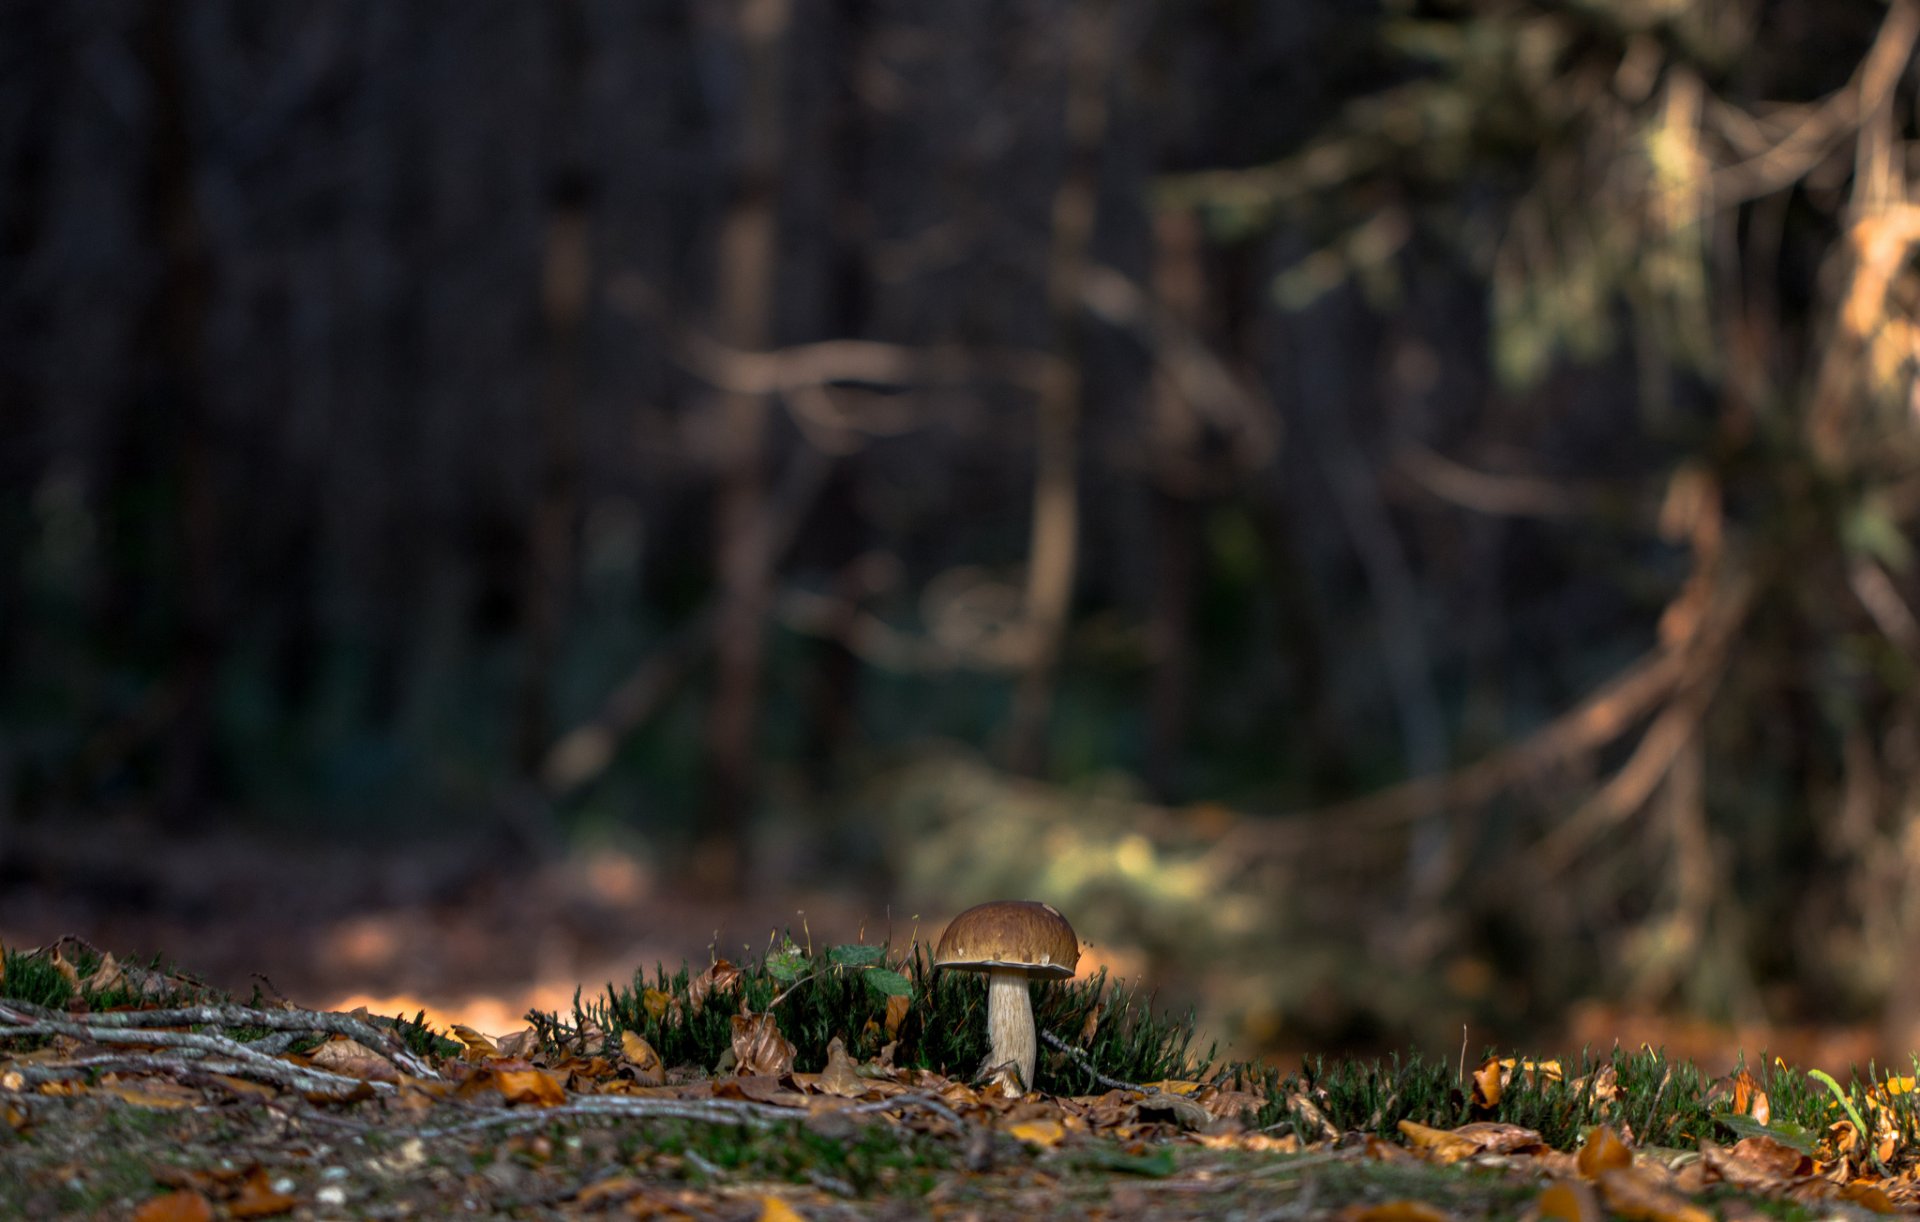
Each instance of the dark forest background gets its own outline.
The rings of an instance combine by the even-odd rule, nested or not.
[[[1920,513],[1916,0],[557,0],[9,1],[0,5],[0,857],[36,829],[85,839],[109,828],[467,839],[538,857],[584,835],[622,835],[714,895],[807,882],[958,906],[1004,888],[1076,903],[1075,920],[1178,973],[1191,947],[1241,965],[1218,1005],[1254,1034],[1420,1030],[1437,994],[1514,1019],[1598,995],[1732,1016],[1879,1020],[1896,1048],[1920,1032],[1920,589],[1909,538]]]

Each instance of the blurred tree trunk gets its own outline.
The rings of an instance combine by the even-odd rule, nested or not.
[[[139,320],[127,447],[154,446],[155,457],[124,454],[136,464],[162,463],[152,475],[175,485],[174,537],[162,554],[178,557],[179,611],[164,662],[170,712],[161,740],[159,815],[166,825],[179,828],[197,820],[208,800],[212,776],[213,678],[222,631],[220,503],[203,355],[212,288],[207,236],[196,198],[190,78],[182,45],[188,14],[165,0],[150,0],[141,7],[135,37],[136,53],[149,88],[150,123],[145,165],[143,234],[159,272]],[[118,601],[129,615],[156,590],[122,589]],[[165,590],[169,574],[150,573]]]
[[[544,371],[537,420],[540,472],[528,543],[521,611],[525,650],[516,721],[517,760],[523,776],[536,776],[553,737],[550,714],[553,674],[574,575],[574,533],[579,511],[578,448],[583,333],[592,283],[592,205],[595,189],[582,145],[583,105],[581,97],[589,64],[588,36],[580,0],[559,0],[547,10],[555,28],[557,93],[546,145],[556,156],[547,185],[547,218],[542,255],[540,295]]]
[[[1059,656],[1075,583],[1079,543],[1079,458],[1083,344],[1083,284],[1098,211],[1101,150],[1108,127],[1108,92],[1114,36],[1111,0],[1075,0],[1066,32],[1069,40],[1066,116],[1067,165],[1054,195],[1046,281],[1052,362],[1036,406],[1035,479],[1024,618],[1026,658],[1014,695],[1009,732],[1008,762],[1017,771],[1037,775],[1046,769],[1049,752],[1049,728]]]
[[[1151,389],[1150,461],[1158,467],[1152,474],[1149,501],[1153,522],[1154,571],[1147,631],[1152,670],[1146,779],[1164,802],[1180,799],[1193,669],[1193,605],[1200,547],[1201,489],[1196,485],[1205,460],[1199,423],[1187,403],[1161,373]],[[1155,217],[1154,295],[1168,312],[1196,334],[1209,334],[1206,315],[1207,286],[1200,253],[1204,247],[1198,218],[1190,211],[1167,211]]]
[[[725,894],[740,890],[747,865],[747,813],[757,788],[756,746],[772,560],[766,530],[768,405],[763,394],[727,391],[715,399],[717,463],[716,552],[719,593],[716,644],[716,677],[706,730],[705,817],[694,868],[701,882]],[[722,221],[718,248],[716,329],[722,341],[739,351],[755,352],[770,345],[776,283],[778,207],[784,155],[782,121],[785,47],[790,17],[788,0],[742,0],[735,13],[742,89],[732,203]]]

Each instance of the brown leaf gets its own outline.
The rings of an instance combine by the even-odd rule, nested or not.
[[[1741,1140],[1729,1149],[1724,1149],[1709,1141],[1701,1141],[1702,1161],[1722,1179],[1741,1187],[1768,1189],[1777,1189],[1792,1180],[1812,1174],[1813,1160],[1799,1151],[1773,1138],[1763,1135],[1754,1135]]]
[[[623,1053],[627,1061],[621,1072],[632,1079],[636,1084],[647,1086],[662,1086],[665,1081],[664,1065],[658,1053],[645,1038],[632,1031],[623,1031],[621,1037]]]
[[[742,1075],[784,1075],[792,1071],[796,1049],[780,1032],[773,1013],[754,1015],[736,1015],[732,1017],[732,1048],[736,1063],[736,1072]]]
[[[780,1078],[772,1075],[749,1075],[728,1078],[713,1084],[711,1097],[719,1099],[742,1099],[781,1106],[803,1108],[807,1106],[806,1096],[783,1085]]]
[[[1018,1140],[1041,1149],[1049,1149],[1061,1142],[1066,1136],[1066,1128],[1057,1120],[1043,1118],[1023,1121],[1009,1125],[1005,1131]]]
[[[1550,1185],[1536,1198],[1534,1210],[1540,1222],[1604,1222],[1605,1216],[1591,1186],[1576,1180],[1561,1180]]]
[[[1499,1058],[1492,1058],[1472,1073],[1472,1103],[1475,1108],[1484,1110],[1496,1107],[1503,1093],[1504,1079]]]
[[[81,988],[81,982],[76,967],[65,959],[57,945],[52,948],[47,958],[48,965],[52,967],[77,991]]]
[[[516,1068],[509,1068],[506,1062],[494,1068],[494,1084],[509,1103],[548,1107],[563,1105],[566,1099],[565,1091],[559,1082],[546,1072],[521,1063]]]
[[[492,1038],[470,1027],[460,1024],[453,1024],[449,1029],[451,1034],[465,1046],[464,1058],[469,1060],[496,1059],[500,1057],[500,1052]]]
[[[1596,1181],[1600,1196],[1609,1210],[1630,1222],[1714,1222],[1712,1214],[1659,1184],[1649,1176],[1631,1168],[1614,1168],[1602,1172]]]
[[[90,992],[103,992],[113,988],[121,983],[123,978],[122,970],[111,952],[106,952],[95,970],[82,984],[82,990]]]
[[[885,1004],[884,1030],[888,1041],[897,1040],[900,1027],[909,1011],[911,1003],[911,997],[898,995],[888,995]]]
[[[386,1058],[348,1037],[335,1036],[315,1049],[308,1058],[313,1065],[347,1076],[367,1081],[398,1081],[398,1071]]]
[[[836,1036],[829,1041],[827,1067],[817,1076],[816,1088],[824,1093],[847,1098],[858,1098],[866,1094],[871,1084],[859,1075],[855,1064],[846,1052],[843,1042]]]
[[[264,1167],[256,1166],[241,1187],[237,1196],[225,1205],[227,1215],[234,1218],[249,1218],[268,1217],[290,1212],[299,1203],[294,1196],[276,1191],[273,1187],[270,1176]]]
[[[688,992],[689,1007],[695,1016],[701,1013],[708,997],[723,995],[733,990],[741,976],[740,970],[725,959],[718,959],[705,972],[689,981]]]
[[[1476,1122],[1451,1130],[1441,1130],[1404,1120],[1398,1123],[1400,1131],[1408,1137],[1410,1147],[1425,1153],[1431,1161],[1445,1165],[1476,1155],[1536,1152],[1546,1150],[1545,1144],[1537,1132],[1517,1125],[1493,1122]]]
[[[664,1020],[671,1007],[677,1008],[673,995],[669,991],[648,987],[642,991],[642,1005],[648,1016],[656,1022]]]
[[[1840,1197],[1877,1214],[1895,1214],[1903,1212],[1880,1186],[1861,1180],[1841,1186]]]
[[[502,1058],[514,1059],[530,1057],[539,1050],[539,1036],[532,1028],[524,1028],[520,1031],[494,1041],[497,1053]]]
[[[1633,1158],[1632,1152],[1615,1134],[1611,1128],[1605,1125],[1592,1127],[1577,1156],[1577,1165],[1580,1175],[1589,1180],[1596,1179],[1606,1171],[1631,1167]]]
[[[1097,1032],[1104,1009],[1104,1003],[1096,1002],[1090,1009],[1083,1023],[1080,1033],[1078,1043],[1083,1048],[1090,1046]]]
[[[1449,1222],[1452,1216],[1439,1208],[1421,1201],[1409,1199],[1398,1199],[1379,1203],[1350,1205],[1335,1215],[1339,1222]]]
[[[211,1222],[215,1216],[212,1205],[204,1195],[191,1191],[177,1191],[148,1199],[137,1208],[132,1215],[135,1222]]]
[[[162,1080],[143,1080],[129,1083],[118,1080],[110,1076],[101,1082],[100,1090],[136,1106],[165,1110],[174,1110],[199,1105],[204,1101],[199,1091]]]

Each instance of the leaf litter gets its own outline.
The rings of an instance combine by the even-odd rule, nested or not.
[[[787,941],[748,969],[720,960],[674,984],[661,974],[564,1025],[548,1014],[506,1038],[370,1015],[305,1011],[257,997],[241,1006],[182,976],[70,944],[0,955],[0,1172],[21,1194],[0,1194],[0,1215],[105,1214],[143,1219],[417,1215],[480,1207],[532,1216],[843,1217],[903,1199],[931,1217],[975,1214],[1217,1216],[1238,1207],[1360,1222],[1508,1216],[1689,1222],[1748,1214],[1728,1202],[1773,1201],[1834,1214],[1920,1212],[1913,1078],[1869,1075],[1848,1084],[1777,1064],[1710,1082],[1649,1050],[1563,1064],[1492,1056],[1458,1074],[1424,1061],[1322,1064],[1284,1077],[1269,1068],[1182,1063],[1189,1075],[1136,1083],[1111,1075],[1088,1049],[1131,1003],[1099,991],[1059,1036],[1042,1085],[1086,1081],[1104,1090],[1012,1095],[964,1062],[943,1064],[929,1030],[980,1016],[963,992],[943,993],[916,958],[857,943],[815,955]],[[721,1018],[727,1043],[710,1064],[667,1062],[653,1038]],[[809,985],[872,1002],[817,1048],[804,1006]]]

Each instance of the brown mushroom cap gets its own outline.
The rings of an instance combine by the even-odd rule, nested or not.
[[[1049,904],[1031,901],[998,901],[977,905],[956,916],[945,930],[935,950],[935,967],[985,971],[1019,970],[1034,978],[1066,978],[1074,975],[1079,955],[1078,939],[1066,918]]]

